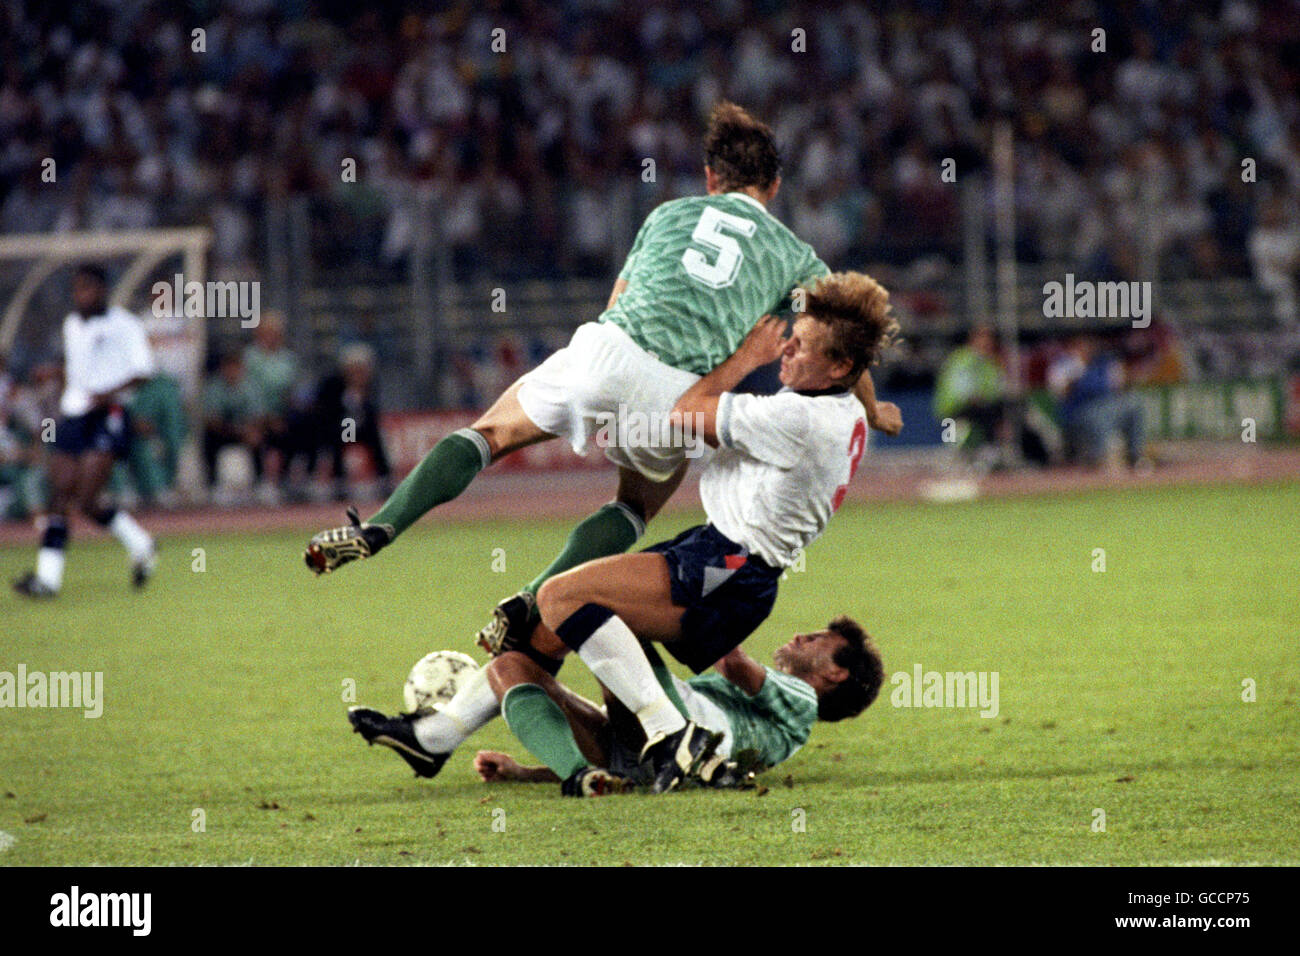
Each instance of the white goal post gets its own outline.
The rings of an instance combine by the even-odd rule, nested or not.
[[[0,322],[0,351],[8,351],[33,295],[50,276],[61,268],[110,257],[131,256],[131,264],[110,290],[110,304],[124,305],[142,280],[147,279],[155,268],[171,255],[181,254],[182,270],[188,279],[205,281],[207,252],[212,242],[212,231],[203,227],[186,228],[20,235],[0,237],[0,263],[26,260],[33,263],[5,306]]]

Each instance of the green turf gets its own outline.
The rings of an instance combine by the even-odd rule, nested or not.
[[[397,710],[405,670],[428,649],[469,647],[489,607],[550,557],[568,530],[565,522],[420,525],[378,559],[316,581],[301,565],[302,534],[196,536],[167,539],[159,578],[146,594],[129,593],[123,559],[112,541],[76,544],[58,604],[33,606],[0,595],[0,669],[103,671],[105,712],[97,721],[68,710],[0,710],[0,832],[0,864],[789,863],[1297,864],[1300,860],[1300,727],[1296,646],[1300,568],[1300,483],[1255,488],[1134,491],[963,504],[846,507],[785,586],[772,619],[749,644],[764,659],[788,634],[846,610],[866,621],[883,649],[887,671],[997,671],[1001,713],[989,720],[972,710],[891,707],[892,684],[863,718],[816,729],[808,748],[761,778],[765,791],[561,800],[556,786],[480,784],[472,772],[468,745],[435,781],[416,781],[393,754],[363,745],[344,722],[344,681],[355,681],[358,701]],[[0,549],[0,576],[6,580],[29,567],[31,549]],[[499,720],[470,744],[520,752]],[[563,676],[586,694],[594,688],[581,662],[572,661]],[[651,535],[664,538],[695,519],[687,514],[658,522]],[[192,572],[191,548],[206,549],[206,571]],[[1093,572],[1094,548],[1105,548],[1106,572]],[[1247,678],[1256,682],[1257,702],[1241,700]],[[1105,832],[1092,832],[1097,809],[1105,811]]]

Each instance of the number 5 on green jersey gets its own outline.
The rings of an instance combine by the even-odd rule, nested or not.
[[[688,274],[694,279],[714,289],[726,288],[735,282],[745,254],[731,232],[750,238],[757,229],[757,223],[751,219],[731,214],[711,206],[704,209],[692,234],[692,240],[717,252],[717,259],[711,264],[704,254],[697,249],[689,248],[683,253],[681,260]]]

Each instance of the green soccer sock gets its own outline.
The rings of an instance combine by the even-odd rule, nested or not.
[[[481,433],[465,427],[442,439],[407,476],[368,523],[392,525],[396,537],[432,508],[455,498],[464,491],[476,475],[490,463],[491,453],[487,441]]]
[[[537,684],[521,684],[510,687],[502,700],[502,714],[510,729],[529,752],[551,769],[562,780],[566,780],[577,771],[587,766],[588,762],[579,749],[568,722],[559,706]]]
[[[551,577],[596,558],[622,553],[630,548],[645,531],[644,521],[630,507],[619,502],[611,502],[590,515],[573,528],[562,551],[524,590],[535,595],[545,581]]]

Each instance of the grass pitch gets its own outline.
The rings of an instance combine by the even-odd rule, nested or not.
[[[0,595],[0,671],[103,671],[105,711],[95,720],[73,710],[0,709],[0,864],[668,864],[1127,864],[1300,863],[1300,723],[1296,645],[1300,562],[1300,485],[1147,490],[946,505],[847,506],[783,587],[775,613],[747,647],[763,660],[795,630],[817,627],[841,610],[864,620],[882,648],[888,676],[912,670],[997,672],[999,714],[981,718],[978,709],[892,707],[893,683],[858,720],[818,727],[805,750],[760,778],[767,791],[565,800],[550,785],[483,785],[469,766],[475,747],[522,752],[499,720],[471,740],[434,781],[416,781],[394,754],[364,746],[343,719],[352,681],[356,701],[396,711],[407,668],[432,648],[468,649],[490,606],[549,559],[567,532],[568,522],[441,524],[427,519],[377,559],[316,581],[300,563],[305,534],[209,535],[165,539],[160,575],[145,594],[130,593],[124,559],[114,541],[76,542],[58,603],[31,605]],[[0,579],[30,568],[32,548],[0,548]],[[651,540],[665,538],[699,518],[680,514],[652,525]],[[595,692],[588,672],[574,659],[561,675],[585,694]]]

